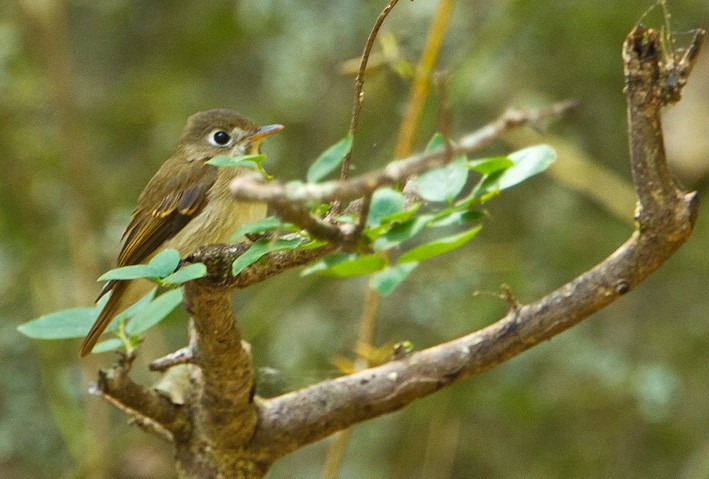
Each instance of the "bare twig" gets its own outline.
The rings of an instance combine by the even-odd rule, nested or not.
[[[184,347],[172,353],[152,361],[149,365],[149,369],[152,371],[157,371],[161,372],[178,365],[193,363],[193,354],[191,349],[187,347]]]
[[[184,409],[180,406],[172,403],[167,398],[151,388],[146,387],[133,382],[129,375],[132,358],[122,358],[116,365],[109,369],[100,371],[98,382],[93,389],[97,393],[127,414],[140,425],[156,433],[165,439],[172,440],[176,435],[185,434],[189,429],[190,425]]]
[[[349,134],[353,138],[355,137],[359,119],[359,116],[364,98],[364,94],[362,91],[364,83],[364,77],[371,50],[377,35],[385,19],[399,0],[390,0],[378,17],[374,24],[365,44],[363,52],[361,56],[359,69],[355,81],[355,94],[349,130]],[[352,149],[351,146],[344,157],[341,167],[340,179],[347,179],[349,172]]]
[[[285,184],[275,181],[264,183],[260,175],[240,175],[230,185],[231,194],[238,199],[274,203],[319,201],[325,202],[358,198],[372,192],[381,187],[402,182],[411,176],[446,164],[447,151],[444,147],[429,152],[413,155],[405,159],[392,162],[384,168],[351,179],[339,181],[330,181],[316,184],[308,183],[291,183]],[[576,108],[578,102],[566,101],[555,104],[548,108],[536,110],[513,109],[506,112],[496,121],[478,130],[459,139],[452,149],[452,154],[467,154],[478,151],[509,131],[526,124],[537,125],[544,120],[560,116]]]

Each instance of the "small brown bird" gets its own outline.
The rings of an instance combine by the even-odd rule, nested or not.
[[[265,137],[281,130],[284,126],[276,124],[260,127],[238,113],[223,108],[195,114],[189,118],[175,152],[160,168],[141,193],[129,224],[123,235],[123,244],[117,262],[119,267],[147,262],[160,251],[170,248],[177,249],[182,257],[207,244],[228,242],[231,236],[241,225],[258,221],[266,215],[266,204],[235,201],[229,194],[228,186],[233,178],[247,170],[239,167],[216,167],[205,163],[212,158],[221,155],[238,156],[258,153],[260,143]],[[124,310],[150,291],[155,284],[143,279],[137,280],[109,281],[101,291],[99,298],[111,290],[112,294],[81,345],[80,357],[84,357],[90,353],[100,337],[116,315]]]

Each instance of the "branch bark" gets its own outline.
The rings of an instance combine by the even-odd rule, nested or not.
[[[513,304],[509,313],[501,320],[477,332],[370,369],[266,400],[255,400],[252,396],[253,377],[249,354],[243,347],[231,309],[229,291],[263,280],[283,269],[311,261],[324,251],[270,253],[268,261],[250,266],[236,278],[230,277],[228,264],[243,251],[244,245],[213,245],[201,249],[192,259],[206,262],[210,276],[185,286],[185,301],[194,323],[189,353],[181,354],[179,360],[191,361],[192,394],[182,413],[179,408],[173,417],[170,408],[149,406],[157,402],[153,394],[140,388],[134,396],[146,402],[145,407],[125,392],[137,389],[121,371],[117,381],[100,387],[104,396],[172,430],[180,477],[261,477],[275,460],[296,449],[359,422],[392,412],[441,388],[491,368],[569,328],[633,289],[677,250],[691,234],[698,208],[696,193],[683,193],[674,183],[667,168],[660,123],[660,108],[679,97],[675,86],[673,95],[668,95],[668,68],[678,67],[664,63],[657,32],[639,25],[629,34],[623,48],[627,93],[631,164],[639,202],[635,230],[627,241],[600,264],[544,297],[528,305]],[[278,184],[244,186],[242,181],[235,190],[241,198],[264,201],[349,199],[428,168],[440,166],[445,150],[416,156],[391,164],[382,170],[350,180],[294,189]],[[505,130],[498,125],[483,134],[460,141],[457,147],[461,152]],[[695,59],[703,35],[699,33],[692,44]],[[684,71],[691,70],[692,58]]]

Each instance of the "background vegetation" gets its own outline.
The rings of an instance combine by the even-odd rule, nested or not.
[[[342,61],[358,56],[382,1],[325,0],[159,1],[14,0],[0,4],[0,428],[0,477],[174,477],[170,450],[85,391],[107,355],[79,363],[75,342],[33,342],[15,332],[17,324],[55,309],[90,304],[99,288],[94,279],[113,265],[120,237],[140,189],[172,151],[187,115],[214,107],[235,108],[260,123],[283,123],[287,129],[267,141],[268,170],[283,179],[302,178],[311,160],[348,130],[353,77],[338,73]],[[709,309],[709,208],[703,207],[692,240],[640,288],[581,326],[483,375],[418,402],[403,411],[356,427],[346,454],[341,477],[662,477],[709,478],[709,329],[706,322]],[[484,230],[467,248],[447,255],[418,270],[382,305],[376,343],[410,340],[419,349],[488,324],[504,314],[507,303],[491,296],[474,296],[473,291],[497,291],[502,282],[509,284],[520,302],[529,301],[573,277],[609,254],[632,230],[620,47],[625,35],[650,5],[648,1],[632,0],[603,5],[580,0],[479,2],[458,0],[437,68],[448,71],[454,134],[463,133],[493,119],[509,106],[539,106],[571,96],[582,101],[582,110],[546,135],[521,134],[491,148],[492,153],[505,153],[527,142],[547,141],[558,147],[560,159],[550,171],[492,202]],[[338,374],[332,359],[352,355],[367,280],[330,280],[291,272],[235,295],[239,320],[261,370],[259,392],[266,395],[293,389]],[[668,112],[665,127],[670,157],[687,187],[707,191],[709,166],[709,56],[704,51],[681,104]],[[370,72],[365,85],[366,100],[353,160],[359,172],[390,160],[410,81],[402,62],[395,59]],[[436,2],[418,0],[399,4],[385,23],[389,51],[415,64]],[[326,440],[293,454],[276,465],[270,477],[314,477],[319,473],[328,444]],[[148,335],[142,354],[143,362],[179,347],[187,335],[182,311]],[[705,0],[676,0],[670,5],[679,47],[692,27],[708,27],[709,7]],[[423,147],[436,127],[436,101],[430,98],[419,126],[418,146]],[[645,21],[661,26],[657,11]],[[598,179],[599,167],[611,176]]]

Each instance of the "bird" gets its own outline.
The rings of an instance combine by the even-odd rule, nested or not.
[[[173,155],[164,162],[140,194],[129,223],[122,237],[122,245],[117,260],[117,267],[146,263],[163,249],[176,249],[182,258],[203,245],[228,242],[232,234],[242,225],[255,222],[265,217],[267,207],[265,203],[237,201],[230,196],[228,187],[233,178],[249,170],[238,166],[218,167],[206,163],[211,159],[223,155],[234,157],[259,153],[260,144],[264,138],[283,129],[281,124],[259,126],[239,113],[226,109],[214,109],[194,114],[189,117]],[[150,291],[155,285],[144,279],[107,281],[97,299],[110,292],[110,296],[81,345],[80,358],[86,357],[91,352],[103,333],[115,317]]]

